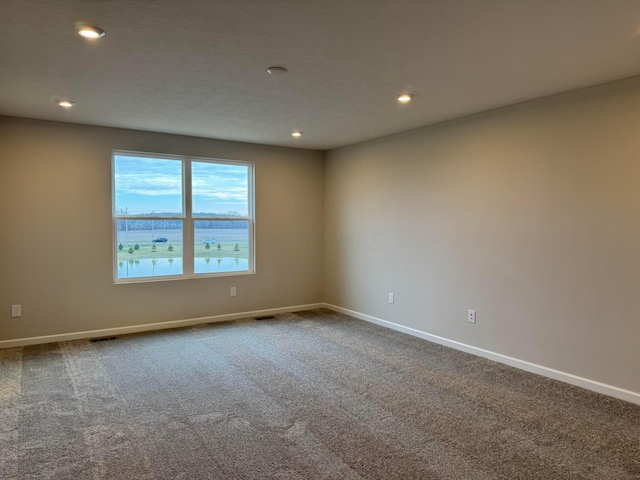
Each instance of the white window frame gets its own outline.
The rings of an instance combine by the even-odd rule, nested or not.
[[[112,240],[113,272],[113,280],[115,284],[140,283],[219,277],[250,275],[255,273],[255,162],[191,156],[162,154],[122,150],[113,150],[111,165],[112,201],[112,222],[113,236]],[[145,158],[176,160],[182,162],[182,192],[183,212],[182,216],[150,216],[122,215],[116,213],[115,178],[115,158],[122,155]],[[179,275],[154,276],[127,278],[118,278],[118,236],[117,223],[120,220],[181,220],[183,233],[182,260],[183,273]],[[193,162],[211,163],[226,165],[239,165],[248,167],[248,215],[239,217],[221,216],[192,217],[192,184],[191,167]],[[249,254],[247,270],[215,273],[194,273],[195,258],[194,221],[210,221],[248,221]]]

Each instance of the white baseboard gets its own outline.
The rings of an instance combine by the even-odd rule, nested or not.
[[[501,363],[526,371],[590,390],[599,393],[640,405],[640,393],[623,389],[539,365],[462,343],[374,317],[355,311],[325,303],[325,308],[398,331],[465,352]]]
[[[439,344],[485,358],[533,373],[557,380],[616,398],[640,405],[640,393],[627,390],[553,369],[515,358],[469,345],[391,322],[352,310],[326,303],[310,304],[220,315],[172,321],[95,330],[16,339],[0,341],[0,349],[18,347],[30,345],[117,335],[183,327],[209,323],[221,322],[266,315],[272,315],[321,308],[325,308]]]
[[[73,340],[110,336],[148,331],[169,329],[202,324],[228,321],[259,316],[270,315],[307,310],[325,307],[323,303],[311,304],[285,307],[204,317],[156,323],[129,326],[95,330],[52,335],[23,338],[11,340],[0,341],[0,349]]]

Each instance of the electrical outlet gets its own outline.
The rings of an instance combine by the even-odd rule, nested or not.
[[[234,297],[237,296],[237,290],[235,286],[231,286],[233,287],[230,287],[230,296]]]
[[[394,302],[394,293],[390,292],[389,291],[388,298],[388,302],[389,304],[393,304]]]
[[[11,314],[12,318],[16,318],[21,317],[21,305],[12,305],[11,312]]]
[[[476,311],[474,310],[468,310],[468,323],[476,324]]]

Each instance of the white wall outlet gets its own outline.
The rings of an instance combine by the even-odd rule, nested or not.
[[[11,312],[11,314],[12,318],[16,318],[21,317],[21,305],[12,305]]]
[[[394,293],[390,292],[389,291],[388,298],[388,302],[389,304],[393,304],[394,302]]]
[[[237,290],[235,286],[231,286],[233,287],[230,287],[230,296],[234,297],[237,296]]]
[[[474,310],[468,310],[468,317],[467,319],[468,323],[476,324],[476,311]]]

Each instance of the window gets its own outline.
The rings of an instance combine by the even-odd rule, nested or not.
[[[113,178],[114,282],[120,283],[254,273],[254,208],[253,163],[249,162],[113,151]]]

